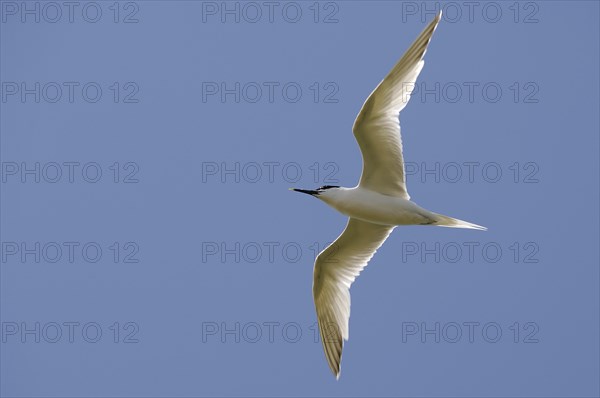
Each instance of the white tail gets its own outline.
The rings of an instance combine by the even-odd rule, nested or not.
[[[436,222],[432,225],[442,226],[440,227],[460,228],[482,230],[487,230],[487,228],[482,226],[461,220],[439,214],[435,214],[436,218]]]

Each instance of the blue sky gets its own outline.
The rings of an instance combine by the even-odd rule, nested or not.
[[[599,5],[595,1],[453,2],[336,1],[332,2],[239,2],[163,1],[47,3],[0,1],[1,311],[0,393],[4,396],[589,396],[599,395],[599,120]],[[313,189],[321,184],[355,186],[361,173],[360,153],[350,130],[365,99],[440,7],[445,15],[433,38],[413,97],[401,116],[408,189],[413,201],[426,208],[489,227],[488,232],[422,227],[398,227],[353,286],[349,341],[345,346],[340,381],[330,374],[316,332],[311,287],[314,255],[339,234],[347,220],[315,199],[288,191],[289,187]]]

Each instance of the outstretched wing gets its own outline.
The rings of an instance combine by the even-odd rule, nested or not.
[[[406,188],[399,119],[398,114],[406,105],[415,86],[416,80],[424,65],[423,59],[428,45],[441,17],[441,10],[434,19],[418,37],[390,72],[370,95],[365,102],[354,123],[353,132],[362,152],[363,162],[363,170],[359,185],[383,194],[402,197],[408,200],[409,196]]]
[[[348,326],[350,314],[350,286],[395,227],[375,224],[353,218],[349,218],[346,228],[338,238],[328,247],[319,254],[316,260],[314,269],[313,292],[321,339],[326,357],[332,372],[339,378],[343,341],[348,339],[349,335]]]

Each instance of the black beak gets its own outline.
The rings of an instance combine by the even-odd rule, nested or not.
[[[307,194],[314,196],[319,194],[319,192],[315,190],[308,190],[300,189],[290,188],[290,190]]]

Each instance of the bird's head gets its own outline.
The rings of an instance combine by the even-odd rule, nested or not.
[[[308,190],[302,189],[290,188],[290,190],[307,194],[316,197],[320,199],[326,199],[335,196],[335,194],[341,190],[340,186],[325,185],[320,187],[315,190]]]

